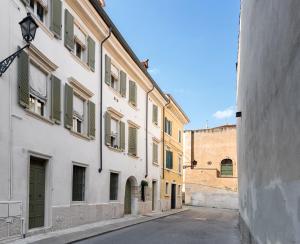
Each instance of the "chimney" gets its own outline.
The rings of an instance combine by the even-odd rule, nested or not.
[[[100,5],[102,8],[105,7],[105,0],[98,0]]]
[[[145,59],[147,60],[141,61],[141,62],[146,69],[150,68],[149,67],[149,59]]]

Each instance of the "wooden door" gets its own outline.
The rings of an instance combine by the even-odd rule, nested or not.
[[[172,186],[171,189],[171,209],[175,209],[176,207],[176,185],[174,184],[170,185]]]
[[[44,226],[45,204],[45,163],[44,161],[39,159],[31,158],[30,167],[30,180],[29,185],[30,183],[29,196],[29,229],[40,227]]]
[[[131,214],[131,184],[129,180],[128,179],[126,183],[125,194],[124,210],[125,215],[126,214]]]

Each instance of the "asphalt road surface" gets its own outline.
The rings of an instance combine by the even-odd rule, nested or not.
[[[94,244],[98,243],[105,244],[132,244],[136,243],[151,244],[180,244],[186,243],[191,244],[240,244],[240,241],[238,227],[238,212],[230,210],[193,207],[187,211],[174,215],[133,226],[120,230],[83,240],[77,243],[83,244],[88,243]]]

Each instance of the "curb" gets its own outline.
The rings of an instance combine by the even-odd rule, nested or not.
[[[78,239],[68,242],[66,243],[70,244],[89,239],[94,237],[99,236],[110,233],[116,231],[131,227],[131,226],[135,226],[140,224],[149,222],[155,220],[160,219],[173,215],[190,210],[188,209],[183,209],[176,211],[158,216],[157,217],[153,217],[145,215],[141,215],[149,218],[141,220],[139,220],[135,223],[126,224],[123,226],[118,227],[107,230],[101,231],[97,234],[90,235],[86,237]]]
[[[43,244],[50,244],[54,243],[59,244],[66,244],[66,243],[70,244],[89,239],[98,236],[106,234],[133,226],[159,219],[163,218],[183,212],[190,210],[186,208],[184,209],[175,210],[173,211],[161,212],[161,214],[157,216],[145,215],[141,215],[135,219],[128,220],[123,222],[113,223],[101,226],[96,227],[92,227],[89,229],[87,229],[66,233],[60,235],[47,237],[46,238],[33,241],[28,240],[27,242],[25,237],[23,244],[30,244],[34,243]],[[51,233],[55,234],[54,232]]]

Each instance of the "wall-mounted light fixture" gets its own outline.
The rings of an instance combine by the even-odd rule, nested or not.
[[[241,118],[242,116],[242,112],[240,111],[238,112],[236,112],[236,118]]]
[[[14,60],[19,54],[22,50],[30,46],[30,42],[34,40],[37,28],[38,28],[38,26],[34,19],[32,17],[30,13],[27,13],[27,15],[23,20],[19,22],[21,29],[23,39],[25,40],[27,44],[22,48],[19,49],[14,53],[2,61],[0,63],[0,78],[2,75],[9,67]]]

